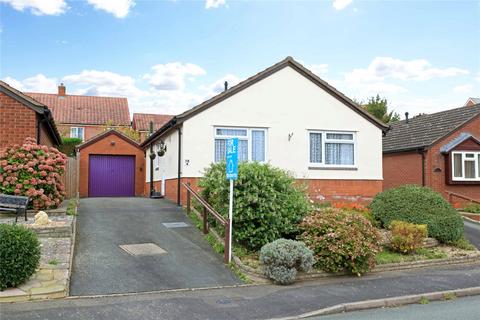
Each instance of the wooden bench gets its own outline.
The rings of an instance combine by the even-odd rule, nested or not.
[[[18,216],[24,213],[25,219],[26,222],[27,220],[27,208],[29,200],[29,198],[24,196],[14,196],[10,195],[0,194],[0,211],[9,211],[16,212],[16,216],[15,221],[16,223],[18,219]]]

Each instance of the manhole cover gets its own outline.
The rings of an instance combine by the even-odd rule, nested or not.
[[[167,228],[176,228],[189,227],[189,225],[184,222],[171,222],[169,223],[161,223]]]
[[[131,255],[137,256],[156,255],[166,254],[167,252],[165,250],[153,243],[144,243],[142,244],[136,244],[120,245],[119,247]]]

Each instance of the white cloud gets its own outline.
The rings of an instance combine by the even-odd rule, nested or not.
[[[134,0],[87,0],[89,4],[93,5],[95,9],[105,11],[113,15],[118,18],[125,18],[129,13],[132,7],[136,5]]]
[[[42,74],[37,74],[37,75],[27,78],[23,80],[17,80],[11,77],[7,77],[2,80],[14,88],[21,91],[28,92],[57,93],[57,88],[58,82],[56,78],[49,78]]]
[[[159,90],[183,90],[185,87],[185,81],[187,77],[190,80],[194,80],[196,76],[206,75],[206,71],[199,66],[191,63],[187,63],[173,62],[174,63],[159,64],[152,67],[153,73],[144,75],[143,79],[149,80],[150,85]]]
[[[115,96],[140,96],[144,95],[144,92],[136,87],[135,79],[129,76],[122,75],[108,71],[88,70],[83,70],[80,74],[66,75],[63,79],[68,89],[69,84],[78,87],[73,93],[77,94],[92,95]]]
[[[308,66],[309,71],[310,70],[317,75],[320,76],[327,73],[328,71],[328,64],[315,64],[317,65],[312,65]]]
[[[363,68],[355,69],[351,72],[345,75],[345,80],[349,82],[382,81],[387,78],[403,80],[408,80],[423,81],[435,78],[441,78],[469,74],[468,70],[454,67],[443,68],[438,68],[432,67],[430,62],[424,59],[420,59],[407,61],[389,57],[375,57],[367,68]]]
[[[465,84],[463,85],[459,85],[454,87],[453,90],[456,93],[465,93],[463,94],[471,93],[473,90],[473,85],[471,84]]]
[[[206,0],[205,3],[205,8],[207,9],[214,8],[218,8],[218,7],[226,5],[226,0]]]
[[[342,10],[352,3],[354,1],[352,0],[333,0],[333,7],[337,10]]]
[[[67,8],[67,4],[66,4],[65,0],[0,0],[0,4],[1,2],[9,4],[16,10],[20,11],[24,11],[25,9],[29,9],[32,14],[37,15],[58,15],[64,13]]]

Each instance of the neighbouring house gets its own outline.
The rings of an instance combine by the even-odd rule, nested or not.
[[[13,144],[22,144],[26,137],[35,138],[38,144],[50,146],[58,146],[61,142],[61,138],[54,121],[50,110],[46,105],[26,94],[14,88],[0,80],[0,148]]]
[[[427,186],[440,193],[452,202],[462,204],[460,195],[466,198],[480,200],[480,104],[429,114],[421,115],[411,119],[407,119],[391,124],[391,128],[383,139],[383,171],[384,181],[383,188],[386,189],[405,184],[414,184]],[[459,196],[448,196],[451,192]]]
[[[145,158],[144,152],[136,142],[127,136],[116,130],[111,129],[103,132],[85,142],[77,147],[77,157],[79,160],[79,193],[80,197],[120,197],[143,196],[144,192],[145,172],[144,168]]]
[[[140,133],[140,142],[142,142],[149,136],[150,130],[150,123],[153,123],[153,132],[159,129],[169,121],[174,115],[157,114],[133,113],[132,128]]]
[[[104,131],[107,127],[121,129],[131,125],[127,98],[77,95],[72,95],[66,94],[66,88],[62,83],[58,88],[58,94],[36,93],[26,93],[30,96],[48,106],[52,111],[55,121],[62,136],[79,138],[86,141]]]
[[[479,104],[480,104],[480,98],[474,98],[470,97],[467,101],[464,106],[473,106]]]
[[[185,112],[174,117],[141,144],[146,151],[146,194],[150,194],[151,184],[155,192],[161,192],[168,198],[180,204],[185,203],[186,193],[180,182],[188,182],[195,187],[205,168],[211,164],[225,159],[226,138],[239,137],[239,161],[256,161],[268,163],[290,171],[299,182],[304,182],[313,200],[355,201],[368,202],[374,195],[382,190],[382,136],[388,127],[376,119],[351,100],[290,57],[287,58],[229,89]],[[152,153],[156,154],[155,160],[150,158]]]

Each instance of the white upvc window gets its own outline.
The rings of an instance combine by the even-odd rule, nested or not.
[[[454,151],[451,153],[452,163],[452,181],[480,181],[480,152],[476,151]]]
[[[82,127],[71,127],[70,130],[70,137],[73,138],[78,138],[84,141],[84,128]]]
[[[356,154],[357,150],[356,143],[356,132],[334,131],[308,130],[309,148],[309,167],[330,168],[356,168]]]
[[[226,127],[214,127],[214,162],[224,161],[226,157],[226,140],[230,138],[239,138],[238,153],[239,161],[251,161],[266,162],[267,156],[267,130],[263,128],[248,128]]]

